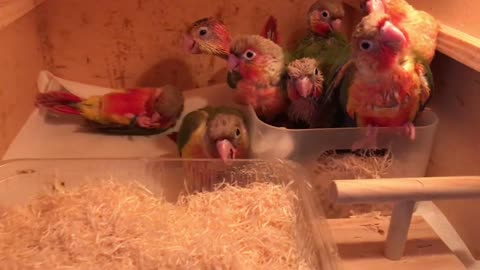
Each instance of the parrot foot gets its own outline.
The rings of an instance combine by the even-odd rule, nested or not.
[[[416,129],[413,123],[409,122],[403,126],[404,130],[406,134],[409,138],[411,141],[415,140],[416,134]]]
[[[377,140],[378,128],[370,125],[367,126],[367,131],[366,136],[361,139],[360,140],[355,142],[352,146],[352,151],[356,151],[362,149],[366,149],[371,148],[375,149],[378,148],[377,145]]]

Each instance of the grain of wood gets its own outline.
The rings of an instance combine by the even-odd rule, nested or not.
[[[331,188],[333,200],[339,203],[367,203],[390,202],[415,201],[446,200],[480,198],[480,176],[473,176],[471,177],[441,177],[419,178],[400,178],[378,179],[352,180],[335,180]]]
[[[464,270],[465,266],[461,262],[446,246],[438,237],[424,220],[420,217],[414,216],[411,223],[411,227],[408,240],[406,244],[405,254],[401,261],[395,261],[386,259],[383,253],[387,230],[389,222],[389,218],[366,218],[332,219],[328,220],[334,239],[338,246],[343,269],[348,270],[364,269],[415,270],[433,269],[438,270]]]

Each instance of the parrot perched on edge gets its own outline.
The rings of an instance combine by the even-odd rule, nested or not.
[[[115,91],[104,95],[94,96],[84,99],[65,91],[55,91],[38,94],[36,100],[36,106],[43,108],[55,113],[77,115],[81,116],[86,120],[90,127],[103,132],[130,135],[144,135],[160,133],[174,126],[181,114],[184,108],[184,98],[182,92],[170,85],[158,88],[137,88],[127,89],[123,91]]]
[[[334,102],[330,102],[323,104],[320,102],[323,97],[323,87],[324,79],[317,60],[312,58],[304,58],[295,60],[288,65],[287,70],[288,75],[287,90],[290,103],[287,113],[290,123],[304,123],[305,128],[329,128],[334,126],[337,120],[338,103]]]
[[[437,44],[437,40],[440,29],[440,24],[433,16],[424,11],[418,10],[416,9],[405,0],[364,0],[361,4],[361,9],[365,15],[375,12],[384,12],[390,16],[390,21],[400,29],[403,31],[407,38],[415,55],[430,65],[434,57]]]
[[[277,117],[286,112],[288,104],[285,81],[285,65],[283,51],[281,47],[270,40],[257,35],[245,35],[237,38],[232,42],[230,52],[228,63],[229,70],[240,74],[241,79],[237,84],[237,90],[234,97],[235,101],[240,104],[252,106],[259,118],[268,123],[272,123]]]
[[[219,158],[225,161],[229,159],[241,158],[247,158],[250,150],[250,139],[245,118],[239,110],[227,107],[212,107],[208,106],[201,109],[188,113],[183,120],[177,136],[177,145],[181,158]]]
[[[335,84],[339,84],[340,101],[349,116],[361,127],[368,127],[367,137],[363,140],[354,144],[353,148],[357,149],[371,143],[376,144],[376,135],[378,131],[375,127],[403,127],[411,140],[415,139],[415,128],[412,123],[428,102],[433,88],[433,80],[429,65],[412,54],[409,45],[408,40],[402,31],[391,22],[388,15],[380,12],[373,12],[362,19],[352,34],[352,60],[342,67],[335,80]]]

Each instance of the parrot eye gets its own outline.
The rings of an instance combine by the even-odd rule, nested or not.
[[[208,33],[208,29],[207,27],[204,27],[200,28],[198,32],[199,36],[202,36],[200,37],[204,36]]]
[[[236,137],[239,137],[241,133],[240,129],[238,128],[237,128],[235,133]]]
[[[315,68],[314,73],[316,76],[319,75],[319,71],[318,68]]]
[[[251,51],[252,50],[247,50],[244,54],[244,58],[248,60],[252,60],[256,56],[255,52]]]
[[[322,10],[324,11],[321,11],[321,14],[322,18],[328,19],[330,17],[330,13],[326,10]]]
[[[373,46],[373,45],[372,41],[366,40],[364,40],[360,42],[360,48],[364,51],[369,51]]]

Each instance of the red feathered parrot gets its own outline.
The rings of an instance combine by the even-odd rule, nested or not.
[[[288,103],[284,77],[285,73],[285,62],[282,48],[270,40],[257,35],[245,35],[237,38],[232,42],[228,63],[228,67],[230,71],[238,73],[241,78],[237,85],[237,90],[235,94],[235,99],[237,103],[245,105],[251,105],[254,109],[258,117],[265,121],[270,123],[278,116],[286,111]]]
[[[424,108],[430,97],[433,86],[432,74],[427,63],[413,55],[405,33],[393,24],[387,14],[374,12],[363,18],[356,28],[352,36],[352,60],[343,67],[336,79],[336,84],[340,82],[340,91],[342,103],[345,107],[346,113],[361,127],[369,127],[368,143],[374,140],[377,131],[376,127],[404,127],[411,139],[415,139],[415,128],[412,123]],[[367,142],[359,142],[353,148],[359,148]]]
[[[78,115],[86,119],[90,126],[101,131],[110,133],[127,134],[150,134],[159,133],[172,127],[175,125],[183,110],[184,106],[184,98],[182,92],[172,86],[168,85],[160,88],[137,88],[127,89],[123,91],[115,91],[104,95],[94,96],[84,99],[65,91],[55,91],[38,94],[36,101],[38,107],[45,108],[49,111],[60,114],[65,114]]]
[[[365,15],[374,12],[384,12],[390,16],[390,21],[400,29],[403,31],[410,44],[412,49],[416,56],[422,59],[428,64],[430,64],[434,57],[437,44],[437,40],[440,28],[439,22],[431,15],[424,11],[418,10],[416,9],[405,0],[363,0],[361,7]]]

